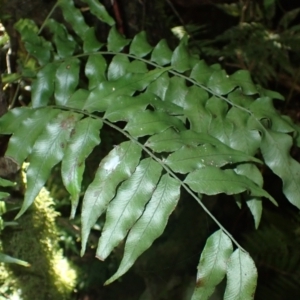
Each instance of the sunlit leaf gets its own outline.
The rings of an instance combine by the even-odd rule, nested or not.
[[[95,15],[97,18],[103,22],[104,22],[111,26],[115,24],[115,20],[109,15],[105,8],[103,4],[102,5],[99,1],[93,0],[82,0],[82,1],[87,3],[90,9],[91,13]]]
[[[107,75],[108,80],[111,81],[118,79],[123,76],[128,72],[128,68],[130,64],[130,62],[127,56],[119,54],[118,54],[114,56],[110,64],[109,65]]]
[[[49,63],[44,66],[37,74],[37,79],[33,81],[32,88],[32,93],[31,97],[32,105],[33,108],[39,107],[46,106],[49,102],[54,93],[55,74],[58,66],[56,63]]]
[[[117,271],[105,284],[108,284],[114,281],[125,273],[134,263],[139,256],[152,245],[155,239],[159,237],[163,232],[167,224],[169,216],[175,208],[180,196],[180,182],[172,178],[167,174],[162,177],[155,190],[142,215],[137,221],[131,229],[126,240],[125,248],[123,258]]]
[[[125,128],[129,133],[135,137],[139,137],[143,136],[150,135],[161,132],[168,128],[173,127],[183,130],[184,126],[182,122],[178,119],[165,113],[161,112],[154,112],[147,110],[137,115],[136,117],[128,122]]]
[[[115,26],[113,26],[110,30],[108,36],[107,43],[108,41],[107,47],[109,51],[116,52],[120,52],[124,47],[130,43],[130,40],[125,38],[124,36],[119,33]]]
[[[100,260],[104,260],[111,252],[115,246],[117,246],[122,239],[124,239],[129,230],[140,217],[145,209],[145,206],[151,197],[156,187],[156,185],[161,175],[162,167],[150,158],[148,158],[141,161],[141,162],[133,174],[129,179],[122,183],[118,190],[117,195],[109,205],[107,211],[105,224],[99,242],[97,250],[97,256]]]
[[[181,73],[190,69],[190,57],[187,46],[187,41],[186,37],[184,38],[182,38],[180,43],[173,52],[171,60],[171,64],[175,71],[177,71]]]
[[[87,77],[89,81],[89,90],[91,90],[96,87],[102,82],[106,80],[106,71],[107,65],[106,61],[102,55],[98,54],[96,55],[90,55],[86,64],[85,69],[85,74]]]
[[[88,236],[91,229],[95,224],[97,220],[105,211],[108,204],[115,195],[117,186],[123,181],[131,176],[139,162],[141,153],[141,148],[132,142],[124,142],[114,148],[101,162],[96,173],[95,178],[88,188],[86,192],[83,200],[81,216],[82,226],[82,246],[81,255],[83,255],[85,251]]]
[[[169,68],[160,69],[151,71],[144,74],[135,74],[129,73],[116,80],[112,81],[107,81],[103,82],[94,89],[91,92],[85,104],[83,109],[84,109],[90,112],[97,111],[104,111],[111,105],[115,104],[117,96],[130,96],[134,94],[134,92],[144,90],[150,83],[158,78],[162,74]]]
[[[229,195],[236,194],[246,191],[250,192],[251,196],[261,197],[265,197],[271,200],[276,205],[276,201],[268,193],[245,176],[239,175],[230,169],[222,170],[216,167],[207,166],[193,172],[188,175],[184,181],[186,183],[196,192],[201,193],[208,195],[215,195],[220,193],[224,193]]]
[[[89,28],[87,24],[86,24],[82,15],[82,14],[79,9],[75,8],[73,0],[65,0],[63,1],[59,1],[59,5],[62,10],[64,18],[68,23],[72,24],[72,28],[76,33],[78,36],[83,37]]]
[[[299,179],[300,169],[300,164],[290,156],[289,152],[292,145],[292,138],[290,135],[265,129],[266,128],[260,127],[263,131],[263,135],[261,145],[261,149],[263,157],[265,162],[272,171],[282,179],[283,185],[282,189],[284,194],[291,203],[300,209],[300,183]]]
[[[227,283],[224,296],[224,300],[253,300],[257,283],[257,270],[254,263],[249,254],[237,248],[231,256],[228,262],[227,269]]]
[[[75,58],[71,58],[61,63],[61,64],[58,68],[55,75],[55,100],[57,105],[65,105],[77,86],[79,79],[79,60]]]
[[[92,27],[87,30],[83,38],[84,43],[83,46],[83,50],[85,53],[94,52],[98,51],[103,45],[103,43],[99,42],[96,36],[96,33],[94,28]]]
[[[209,166],[222,167],[227,164],[231,164],[239,162],[252,161],[260,162],[259,160],[244,153],[240,151],[235,150],[225,146],[216,147],[210,144],[205,144],[197,147],[189,146],[184,146],[178,150],[168,156],[168,158],[164,161],[173,171],[181,173],[188,173],[205,166]]]
[[[6,155],[13,158],[20,166],[23,162],[31,152],[33,148],[35,142],[44,129],[43,126],[49,122],[59,114],[59,110],[52,109],[48,108],[43,109],[35,110],[31,116],[26,118],[20,125],[13,135],[10,139]]]
[[[24,261],[10,256],[3,253],[0,253],[0,262],[5,263],[11,263],[20,265],[26,267],[30,267],[30,264]]]
[[[145,31],[143,31],[134,36],[130,46],[129,53],[134,55],[138,57],[143,57],[150,53],[152,49],[152,47],[148,42],[147,40]]]
[[[56,51],[61,58],[71,57],[74,52],[77,44],[72,35],[68,34],[66,27],[62,24],[58,22],[53,19],[49,19],[46,24],[48,28],[53,35],[53,41],[56,47]]]
[[[168,45],[165,39],[162,39],[155,47],[151,55],[151,61],[153,61],[159,65],[163,66],[169,64],[171,61],[172,56],[172,52],[168,46]]]
[[[80,116],[70,112],[60,112],[57,117],[52,119],[46,126],[42,134],[38,138],[35,143],[29,159],[30,159],[30,164],[27,171],[27,189],[22,207],[16,218],[20,217],[32,203],[44,185],[50,174],[51,169],[62,160],[68,140],[77,120]]]
[[[207,239],[206,244],[201,254],[201,255],[198,267],[196,286],[191,300],[207,300],[212,295],[214,291],[216,286],[222,281],[226,274],[227,262],[229,258],[233,251],[232,243],[230,239],[222,230],[218,230]]]
[[[1,134],[11,134],[15,132],[19,129],[21,123],[34,113],[35,111],[28,107],[18,107],[9,111],[3,115],[0,119],[0,130]],[[14,120],[13,122],[11,121]]]
[[[61,171],[62,175],[62,179],[65,186],[71,196],[72,208],[71,214],[71,218],[75,217],[76,209],[78,204],[80,191],[81,191],[81,185],[83,174],[85,167],[85,160],[91,152],[95,146],[99,144],[100,142],[99,132],[102,126],[102,122],[98,119],[86,118],[79,121],[76,125],[71,133],[71,137],[62,161]]]

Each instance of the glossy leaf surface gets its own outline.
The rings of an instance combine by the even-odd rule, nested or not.
[[[129,179],[122,183],[117,192],[116,196],[109,205],[107,210],[106,221],[99,242],[97,250],[97,257],[101,260],[105,260],[116,245],[123,239],[134,224],[142,215],[146,204],[149,200],[151,198],[161,174],[162,167],[156,162],[149,158],[148,158],[141,161],[141,162],[133,174]],[[118,218],[115,217],[117,214]]]
[[[95,224],[97,220],[105,211],[109,202],[110,202],[115,195],[117,187],[120,183],[131,176],[139,162],[141,153],[141,149],[135,144],[131,142],[124,142],[113,149],[101,162],[96,173],[95,178],[88,188],[86,192],[83,200],[81,216],[82,226],[82,249],[81,254],[83,255],[85,249],[88,236],[91,229]]]
[[[153,241],[162,234],[167,224],[169,216],[177,205],[180,195],[180,185],[179,181],[172,178],[166,174],[160,180],[154,192],[141,217],[137,221],[131,229],[126,240],[124,255],[117,272],[105,283],[108,284],[114,281],[125,273],[134,263],[139,256],[152,245]]]
[[[63,158],[61,167],[62,179],[65,186],[71,196],[72,208],[71,214],[71,218],[74,218],[79,199],[79,195],[81,190],[81,185],[83,174],[85,167],[85,160],[89,155],[92,151],[94,147],[98,145],[100,142],[99,132],[102,126],[102,121],[93,119],[87,118],[78,122],[72,131],[69,143]]]
[[[250,300],[254,299],[254,297],[257,281],[257,270],[255,266],[254,262],[248,254],[237,248],[231,256],[228,262],[227,271],[227,283],[224,296],[224,300]]]
[[[228,260],[233,251],[232,243],[229,237],[224,233],[220,229],[207,239],[206,244],[201,254],[201,255],[198,267],[196,287],[193,294],[191,300],[206,300],[210,298],[214,291],[216,286],[222,281],[226,274]]]

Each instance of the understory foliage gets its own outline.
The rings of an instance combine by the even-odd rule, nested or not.
[[[238,203],[245,202],[253,216],[255,227],[259,227],[264,201],[270,201],[277,206],[276,200],[263,189],[262,169],[269,168],[282,180],[282,190],[288,201],[299,209],[300,205],[299,163],[290,156],[291,146],[300,146],[299,129],[289,118],[278,113],[273,106],[273,99],[283,100],[282,95],[254,84],[248,71],[242,69],[229,76],[219,64],[209,65],[198,57],[189,53],[187,37],[183,37],[173,52],[163,39],[154,48],[147,41],[145,32],[138,33],[132,40],[127,39],[117,31],[114,20],[110,17],[103,6],[94,0],[84,0],[92,15],[111,26],[106,43],[99,42],[96,37],[95,29],[87,25],[80,10],[76,8],[71,0],[60,0],[57,5],[62,11],[67,26],[48,17],[40,30],[31,20],[20,20],[16,25],[28,54],[20,66],[21,73],[14,76],[3,76],[3,82],[8,82],[12,78],[19,78],[31,82],[31,101],[28,105],[11,109],[0,120],[0,134],[11,134],[6,156],[12,159],[20,166],[26,161],[30,163],[27,172],[27,187],[22,207],[16,218],[20,218],[33,203],[49,177],[54,166],[60,164],[62,181],[70,196],[72,204],[71,218],[75,216],[80,199],[83,195],[81,211],[81,255],[85,252],[90,231],[102,215],[107,214],[96,252],[97,259],[105,260],[119,243],[125,239],[124,253],[118,271],[104,283],[109,285],[128,271],[138,258],[163,233],[170,215],[176,208],[183,188],[189,193],[220,227],[207,241],[200,258],[193,299],[209,299],[216,287],[226,277],[225,299],[253,299],[256,287],[257,275],[255,264],[250,256],[204,206],[201,200],[202,195],[214,195],[222,193],[235,196]],[[105,157],[101,158],[93,180],[85,190],[81,190],[86,160],[100,142],[104,130],[115,131],[118,138]],[[46,28],[48,40],[39,34]]]
[[[208,58],[215,60],[219,60],[227,66],[234,69],[245,69],[250,71],[255,80],[266,86],[271,80],[282,82],[286,77],[291,78],[286,85],[291,88],[291,81],[295,83],[298,81],[299,71],[297,67],[299,63],[298,52],[299,54],[300,27],[295,21],[300,11],[299,7],[284,13],[280,19],[276,22],[276,9],[283,10],[278,1],[274,0],[266,1],[251,1],[243,0],[236,3],[215,5],[227,13],[238,20],[237,25],[231,27],[212,39],[206,39],[194,40],[193,45],[203,53]]]

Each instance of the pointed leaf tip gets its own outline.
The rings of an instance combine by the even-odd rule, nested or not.
[[[224,296],[224,300],[253,300],[257,283],[257,270],[253,260],[252,259],[249,254],[237,248],[231,256],[228,263],[227,268],[227,283]]]
[[[208,238],[205,246],[201,254],[201,255],[198,267],[196,287],[191,300],[206,300],[210,298],[214,291],[216,286],[222,281],[226,274],[227,262],[229,258],[233,251],[232,243],[230,239],[222,230],[218,230]]]
[[[141,148],[134,143],[127,141],[129,142],[124,142],[114,148],[101,162],[96,173],[95,178],[92,183],[88,187],[83,200],[81,215],[82,229],[82,246],[81,255],[84,254],[89,233],[91,229],[95,224],[97,220],[105,211],[108,204],[115,195],[118,185],[131,176],[139,162],[141,152]]]
[[[125,246],[124,255],[118,270],[112,277],[105,282],[106,285],[111,283],[127,272],[128,270],[134,263],[139,256],[151,246],[155,239],[157,239],[163,232],[167,224],[170,215],[177,205],[180,195],[180,182],[166,174],[161,177],[161,178],[155,190],[142,215],[134,225],[128,235]]]

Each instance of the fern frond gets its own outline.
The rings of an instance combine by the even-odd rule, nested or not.
[[[252,259],[206,208],[197,194],[213,195],[223,193],[234,195],[242,193],[258,226],[262,212],[261,198],[267,198],[276,204],[276,200],[263,189],[263,181],[256,164],[265,164],[283,180],[283,191],[290,202],[300,209],[299,195],[300,185],[296,178],[300,171],[300,165],[288,154],[293,142],[291,135],[298,136],[300,131],[285,117],[280,115],[273,107],[272,98],[283,98],[278,93],[266,90],[254,84],[248,72],[241,70],[229,76],[218,64],[209,66],[206,62],[190,54],[187,45],[187,38],[183,38],[177,48],[173,52],[163,40],[154,47],[148,44],[144,31],[137,35],[131,41],[122,36],[114,26],[114,22],[99,3],[94,0],[86,0],[93,14],[111,26],[106,46],[96,41],[94,30],[86,24],[80,11],[75,8],[71,0],[63,0],[58,3],[66,20],[74,29],[74,38],[62,25],[50,20],[46,24],[54,32],[47,48],[37,48],[37,54],[30,50],[44,42],[35,29],[31,31],[28,39],[28,25],[19,29],[30,55],[35,57],[40,67],[33,82],[32,107],[16,108],[0,119],[1,134],[12,134],[7,154],[20,164],[27,159],[30,163],[27,174],[28,184],[22,208],[18,215],[19,218],[32,203],[47,180],[52,168],[61,162],[62,180],[72,199],[71,217],[75,215],[80,193],[85,160],[99,143],[104,124],[122,134],[125,140],[114,147],[100,162],[94,179],[84,192],[81,214],[82,226],[82,255],[85,250],[89,233],[101,215],[107,214],[97,250],[97,256],[103,261],[122,240],[126,238],[124,255],[119,269],[106,283],[110,283],[124,274],[163,231],[170,215],[177,205],[181,187],[187,190],[222,229],[209,242],[225,251],[230,263],[225,268],[228,281],[225,293],[225,299],[237,299],[239,290],[244,299],[253,299],[257,275]],[[212,280],[202,292],[208,295],[221,280]],[[207,264],[209,274],[216,271],[221,279],[224,269],[213,270],[215,264]],[[204,250],[201,260],[209,259],[210,254]],[[228,253],[233,241],[238,248],[233,252]],[[195,291],[194,298],[203,295],[200,291]],[[65,44],[61,43],[62,36],[69,41]],[[17,124],[10,124],[13,117]]]

